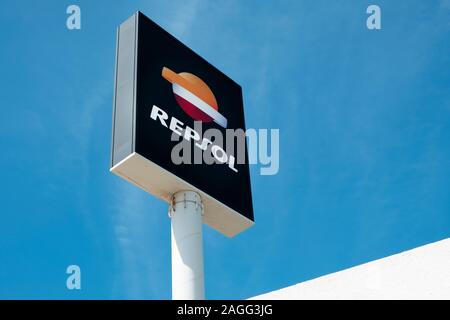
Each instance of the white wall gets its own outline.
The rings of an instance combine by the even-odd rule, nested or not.
[[[450,299],[450,238],[430,244],[374,261],[298,284],[251,298],[252,299]]]

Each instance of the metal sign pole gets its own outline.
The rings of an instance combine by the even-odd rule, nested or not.
[[[171,240],[172,262],[172,300],[201,300],[205,299],[204,280],[203,243],[202,237],[203,209],[203,205],[199,194],[193,191],[181,191],[174,194],[172,198],[172,202],[169,209],[169,215],[171,218]]]

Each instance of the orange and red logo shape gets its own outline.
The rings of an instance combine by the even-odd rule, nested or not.
[[[177,102],[184,111],[193,119],[204,122],[209,122],[214,121],[225,129],[227,126],[227,119],[218,112],[218,106],[217,101],[213,93],[207,84],[201,79],[193,74],[185,72],[177,73],[163,66],[162,72],[162,76],[172,84],[174,96]]]

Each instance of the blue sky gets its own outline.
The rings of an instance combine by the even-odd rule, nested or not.
[[[171,298],[170,251],[170,225],[166,204],[128,184],[109,172],[113,84],[116,27],[134,12],[140,10],[243,86],[247,127],[280,129],[280,172],[273,176],[260,176],[258,166],[252,167],[252,183],[256,225],[232,240],[204,227],[206,287],[207,298],[246,298],[389,255],[450,236],[450,40],[450,1],[380,1],[266,1],[257,4],[252,1],[99,1],[1,1],[0,6],[1,69],[0,86],[1,212],[0,237],[0,298],[123,299],[167,299]],[[382,13],[382,30],[372,32],[366,28],[366,9],[369,4],[380,5]],[[65,268],[71,264],[79,264],[82,274],[82,291],[67,290]],[[66,9],[71,3],[81,6],[82,30],[71,31],[66,28]]]

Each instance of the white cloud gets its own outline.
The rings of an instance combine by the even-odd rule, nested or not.
[[[193,23],[197,17],[197,14],[200,8],[201,2],[200,0],[194,0],[194,1],[178,3],[177,8],[173,15],[171,22],[168,29],[173,32],[175,36],[180,37],[187,37],[191,29]]]

